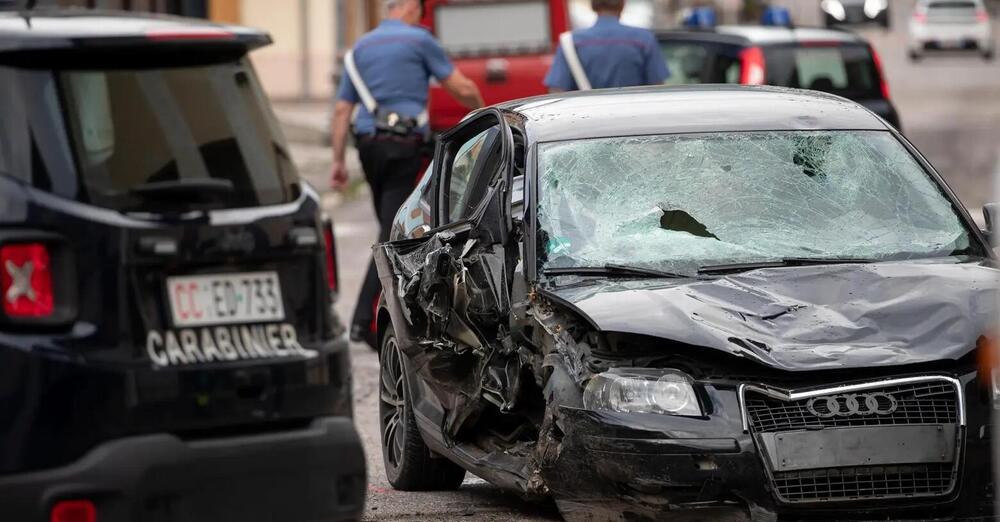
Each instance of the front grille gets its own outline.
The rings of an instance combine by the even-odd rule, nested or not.
[[[860,23],[869,20],[869,18],[866,14],[863,6],[845,6],[845,22],[850,23]]]
[[[843,416],[823,417],[814,414],[808,409],[809,400],[783,401],[750,390],[746,392],[745,404],[750,427],[757,433],[778,432],[803,429],[812,429],[832,427],[849,427],[883,425],[932,424],[955,424],[958,419],[958,401],[956,388],[950,382],[940,381],[897,385],[869,390],[855,394],[878,392],[890,395],[896,400],[896,409],[890,414],[856,414]],[[822,403],[818,403],[813,409],[822,411]]]
[[[839,468],[774,473],[773,480],[776,492],[781,499],[790,503],[822,502],[827,501],[871,500],[944,495],[951,491],[956,472],[952,463],[936,463],[932,464]]]

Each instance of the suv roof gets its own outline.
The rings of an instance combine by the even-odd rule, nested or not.
[[[558,93],[499,104],[498,108],[518,113],[524,117],[524,126],[534,142],[614,136],[679,133],[785,130],[887,130],[886,124],[869,110],[847,99],[822,92],[764,86],[706,85],[670,87],[646,87]]]
[[[792,28],[773,26],[751,25],[722,25],[714,28],[693,30],[677,29],[659,32],[663,35],[698,35],[707,40],[722,40],[731,43],[740,43],[752,45],[759,45],[793,43],[808,41],[840,42],[845,43],[865,43],[864,39],[851,32],[835,29],[828,29],[813,27],[796,27]]]
[[[111,11],[76,9],[37,9],[30,11],[9,11],[0,13],[0,53],[23,51],[36,51],[143,45],[159,46],[168,45],[211,45],[227,47],[240,47],[247,50],[269,44],[271,40],[267,33],[245,27],[219,24],[166,15],[126,13]]]

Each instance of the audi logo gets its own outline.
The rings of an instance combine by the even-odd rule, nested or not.
[[[845,417],[857,415],[867,416],[873,415],[885,416],[894,413],[898,406],[896,399],[891,394],[880,392],[862,394],[852,394],[818,397],[810,399],[806,406],[809,412],[820,418]]]

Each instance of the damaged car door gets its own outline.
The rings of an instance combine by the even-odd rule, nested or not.
[[[487,110],[470,119],[441,138],[436,151],[432,184],[434,199],[432,221],[435,228],[423,237],[386,243],[375,247],[375,258],[396,341],[411,375],[418,375],[417,383],[411,382],[413,408],[451,438],[490,401],[502,410],[514,406],[513,387],[509,381],[520,375],[507,332],[508,327],[510,276],[517,252],[509,243],[511,225],[508,189],[512,176],[514,146],[511,132],[499,110]]]

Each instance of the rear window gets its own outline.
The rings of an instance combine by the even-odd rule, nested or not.
[[[771,85],[824,91],[851,98],[880,98],[881,94],[876,68],[870,52],[866,47],[858,45],[833,45],[829,46],[781,46],[764,48],[766,68],[766,83]]]
[[[441,5],[436,8],[434,14],[435,33],[443,46],[449,53],[460,55],[483,53],[527,53],[548,51],[552,44],[549,11],[549,3],[544,1],[521,1],[515,2]]]
[[[661,41],[661,51],[671,74],[665,83],[669,85],[679,85],[709,83],[727,83],[732,84],[739,83],[741,75],[741,64],[739,58],[738,48],[734,46],[703,42],[693,42],[674,40]]]
[[[297,177],[279,129],[251,67],[244,61],[216,65],[142,70],[85,70],[57,72],[59,85],[80,180],[80,198],[93,204],[125,211],[189,210],[193,208],[246,207],[285,203],[297,196]]]

